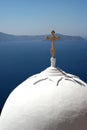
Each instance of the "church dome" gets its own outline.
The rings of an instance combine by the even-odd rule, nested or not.
[[[69,74],[66,73],[58,68],[52,67],[50,67],[40,73],[30,77],[16,88],[10,95],[7,100],[2,111],[0,123],[1,130],[14,130],[18,129],[19,130],[52,130],[86,130],[87,128],[87,88],[86,83],[85,83],[77,77],[73,75]]]
[[[30,77],[21,84],[16,88],[13,91],[9,96],[4,106],[1,114],[0,123],[0,129],[3,130],[54,130],[86,130],[87,128],[87,84],[77,77],[77,76],[69,74],[65,72],[60,69],[55,67],[56,60],[53,56],[51,59],[51,66],[39,73]]]

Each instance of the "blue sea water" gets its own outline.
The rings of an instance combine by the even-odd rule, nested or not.
[[[44,41],[42,42],[34,42],[28,41],[30,42],[21,41],[23,42],[0,42],[0,108],[2,108],[6,99],[12,90],[16,87],[22,82],[30,76],[34,74],[38,73],[43,70],[50,66],[50,54],[51,42]],[[83,81],[87,82],[87,41],[83,40],[85,41],[59,41],[55,43],[56,48],[56,52],[57,66],[69,73],[79,76]]]

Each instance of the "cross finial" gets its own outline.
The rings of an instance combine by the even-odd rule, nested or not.
[[[52,42],[51,54],[54,59],[55,57],[56,49],[55,48],[54,41],[56,40],[60,40],[60,36],[56,37],[55,35],[55,31],[53,30],[52,29],[51,36],[52,37],[48,37],[47,35],[46,40],[51,40]]]

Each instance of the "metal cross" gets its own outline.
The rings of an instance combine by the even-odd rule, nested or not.
[[[47,36],[46,39],[47,40],[51,40],[52,42],[51,54],[54,59],[55,57],[56,49],[55,48],[54,41],[56,40],[60,40],[60,36],[56,37],[55,35],[55,31],[53,30],[51,33],[51,37]]]

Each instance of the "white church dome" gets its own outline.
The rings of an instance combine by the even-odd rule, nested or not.
[[[87,130],[87,84],[81,80],[76,76],[66,73],[58,68],[55,67],[55,58],[51,57],[51,67],[49,67],[45,70],[40,73],[30,77],[16,88],[13,91],[8,98],[4,106],[1,114],[0,123],[0,130]]]

